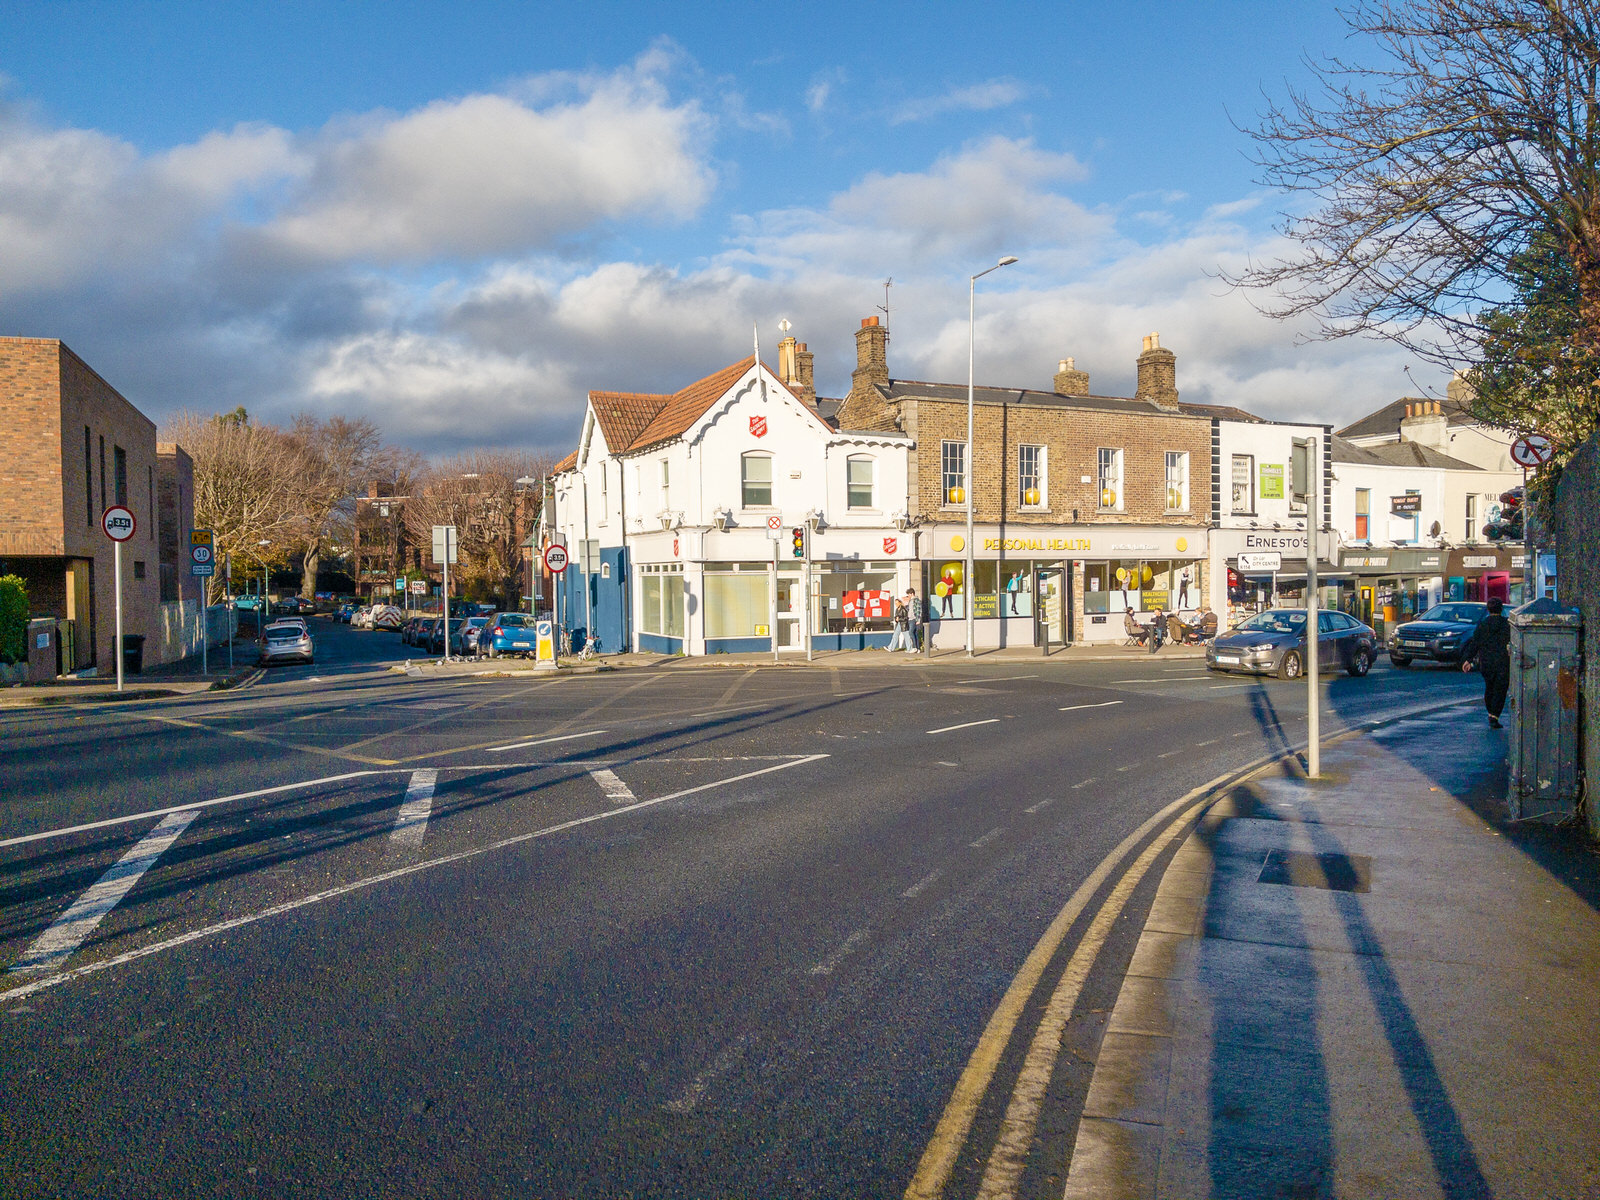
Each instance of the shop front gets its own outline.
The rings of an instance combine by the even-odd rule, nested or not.
[[[1016,527],[978,526],[974,532],[972,579],[966,580],[966,532],[964,527],[940,526],[927,531],[923,578],[935,648],[957,648],[965,645],[967,604],[971,604],[976,648],[1089,642],[1121,642],[1124,638],[1124,612],[1131,607],[1137,613],[1195,611],[1207,602],[1204,583],[1207,530],[1202,527],[1101,526]]]
[[[1343,611],[1372,626],[1381,639],[1394,624],[1411,620],[1433,605],[1448,597],[1445,569],[1449,552],[1441,548],[1398,547],[1385,550],[1346,549],[1341,558],[1342,573],[1338,601]]]
[[[1446,568],[1446,599],[1485,601],[1493,597],[1509,604],[1520,602],[1521,590],[1526,563],[1526,553],[1522,544],[1511,546],[1487,546],[1458,548],[1449,552]]]
[[[1301,605],[1305,603],[1307,536],[1303,530],[1221,528],[1210,531],[1212,593],[1217,599],[1216,607],[1223,628],[1229,628],[1264,608]],[[1324,557],[1318,563],[1319,595],[1327,602],[1340,577],[1340,567]],[[1261,564],[1277,561],[1276,569]]]
[[[687,530],[641,536],[633,541],[638,559],[636,607],[638,648],[659,653],[701,655],[873,648],[887,645],[891,637],[893,605],[915,582],[915,534],[897,531],[807,527],[797,557],[793,525],[783,524],[779,529]]]

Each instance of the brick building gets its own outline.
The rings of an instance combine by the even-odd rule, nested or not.
[[[969,596],[978,646],[1033,644],[1047,630],[1052,641],[1121,641],[1124,610],[1191,609],[1207,602],[1207,536],[1212,504],[1212,428],[1221,409],[1179,403],[1174,354],[1150,335],[1138,360],[1138,388],[1133,398],[1092,395],[1087,374],[1066,358],[1046,389],[974,388],[974,457],[972,465],[973,580],[966,575],[967,386],[891,379],[887,358],[888,329],[869,317],[857,332],[857,364],[851,391],[836,412],[840,429],[899,431],[913,439],[905,513],[915,526],[937,647],[963,646]]]
[[[113,546],[100,525],[106,507],[121,503],[134,512],[138,531],[123,547],[124,633],[147,636],[147,662],[181,651],[181,641],[166,637],[174,615],[162,612],[162,563],[178,551],[179,531],[192,525],[192,474],[186,488],[180,480],[188,457],[175,447],[163,458],[158,456],[155,425],[60,340],[0,336],[0,574],[16,574],[25,581],[34,615],[53,615],[64,623],[61,669],[114,671],[115,604]],[[163,485],[172,503],[164,521],[158,519],[158,474],[173,474]],[[169,555],[164,557],[161,533],[171,532]]]

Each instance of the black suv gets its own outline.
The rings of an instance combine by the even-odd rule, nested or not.
[[[1462,659],[1462,648],[1487,613],[1486,603],[1452,601],[1434,605],[1414,620],[1397,626],[1388,633],[1386,647],[1392,664],[1396,667],[1407,667],[1415,658],[1447,663],[1459,663]]]

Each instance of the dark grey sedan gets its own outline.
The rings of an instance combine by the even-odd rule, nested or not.
[[[1275,674],[1287,680],[1302,676],[1306,660],[1306,609],[1273,609],[1257,614],[1207,645],[1206,660],[1208,669],[1259,674]],[[1319,669],[1343,668],[1353,676],[1366,676],[1378,654],[1378,639],[1373,629],[1340,611],[1319,611],[1318,620]]]

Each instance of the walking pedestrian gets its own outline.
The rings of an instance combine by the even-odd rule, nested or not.
[[[908,649],[909,644],[907,606],[903,600],[895,601],[893,610],[892,623],[893,632],[889,643],[886,648],[890,652]]]
[[[1498,597],[1487,600],[1488,612],[1463,647],[1462,672],[1471,672],[1475,663],[1484,678],[1485,702],[1490,728],[1502,728],[1500,718],[1506,699],[1509,682],[1509,651],[1510,623],[1502,614],[1503,603]]]
[[[906,652],[910,654],[918,653],[920,646],[921,625],[923,612],[921,600],[914,588],[907,588],[904,602],[907,614],[907,639]]]

